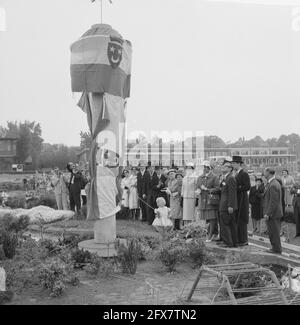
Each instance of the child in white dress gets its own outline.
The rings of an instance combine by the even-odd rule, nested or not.
[[[173,228],[173,224],[170,218],[170,208],[166,207],[166,202],[164,198],[160,197],[156,199],[156,201],[158,208],[154,210],[156,216],[154,221],[152,225],[156,228],[156,230],[162,234],[162,238],[164,241],[166,232]]]

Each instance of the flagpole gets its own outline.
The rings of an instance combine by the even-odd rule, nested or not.
[[[101,21],[101,25],[103,20],[102,14],[103,10],[102,4],[102,0],[100,0],[100,7]]]

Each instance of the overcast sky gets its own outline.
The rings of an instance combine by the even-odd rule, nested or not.
[[[300,0],[214,1],[188,0],[113,0],[113,5],[104,0],[103,22],[111,25],[133,43],[132,89],[127,112],[128,131],[141,130],[150,135],[151,130],[172,131],[202,131],[210,135],[217,135],[228,141],[233,141],[242,136],[249,138],[259,134],[264,138],[300,132],[300,8]],[[34,120],[41,123],[44,141],[52,143],[63,143],[69,145],[79,145],[79,131],[87,129],[86,116],[77,106],[70,89],[70,53],[69,46],[94,24],[100,22],[100,7],[98,3],[93,4],[88,0],[0,0],[0,6],[6,11],[6,31],[0,31],[0,124],[4,125],[7,120]],[[250,4],[250,2],[261,3],[266,5]]]

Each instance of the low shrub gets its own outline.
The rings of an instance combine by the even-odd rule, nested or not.
[[[187,240],[185,244],[185,248],[187,252],[187,254],[192,263],[194,267],[200,267],[204,262],[206,254],[205,249],[205,245],[203,241],[204,240],[192,238],[194,239]]]
[[[72,250],[71,255],[71,260],[72,260],[74,264],[74,268],[83,268],[86,264],[91,263],[93,258],[91,253],[89,251],[77,248],[76,248]]]
[[[64,234],[62,238],[59,238],[58,244],[62,246],[67,246],[72,248],[73,247],[77,247],[78,243],[84,240],[88,240],[86,238],[86,236],[82,236],[77,234],[70,234],[68,235]],[[88,239],[92,239],[93,237],[92,238],[88,238]]]
[[[48,193],[43,195],[37,196],[33,196],[27,199],[26,206],[27,209],[30,209],[37,206],[44,205],[42,206],[47,206],[53,209],[57,209],[56,199],[55,198],[54,194],[50,193]]]
[[[17,233],[26,230],[29,225],[29,217],[24,215],[25,216],[15,217],[9,213],[7,213],[7,214],[3,216],[4,217],[0,219],[0,228],[5,230],[6,231],[11,232],[15,232]]]
[[[190,223],[185,226],[179,231],[172,231],[169,233],[169,237],[170,239],[174,238],[178,238],[186,240],[186,239],[195,238],[205,238],[207,233],[206,229],[197,223]]]
[[[135,274],[136,272],[137,267],[137,263],[141,255],[141,246],[139,242],[136,238],[131,238],[133,239],[128,239],[126,245],[119,240],[116,241],[116,247],[118,256],[118,260],[121,266],[123,274],[124,273],[131,274]]]
[[[50,291],[50,296],[53,297],[57,297],[62,294],[62,293],[65,289],[66,288],[65,283],[67,280],[67,274],[66,265],[63,263],[59,261],[54,260],[40,267],[38,274],[39,281],[42,286]]]
[[[0,191],[16,191],[23,190],[23,184],[20,182],[1,182],[0,185]]]
[[[18,243],[18,235],[14,232],[10,232],[3,230],[1,234],[1,238],[3,250],[6,257],[7,258],[11,259],[15,256]]]
[[[163,245],[158,254],[158,258],[162,263],[168,272],[172,272],[176,270],[176,264],[182,260],[183,259],[184,251],[183,247],[178,245],[174,242],[170,241]]]
[[[96,253],[90,253],[90,255],[89,259],[87,259],[86,265],[84,265],[83,269],[90,275],[94,276],[98,274],[100,269],[100,267],[103,261]]]
[[[14,209],[20,208],[24,209],[26,204],[26,200],[25,197],[8,197],[6,202],[5,204],[6,206],[11,208]]]
[[[112,258],[102,258],[101,261],[99,269],[99,272],[102,276],[107,277],[108,277],[119,270],[118,263],[118,259],[114,257]]]
[[[50,239],[40,239],[38,243],[41,247],[46,249],[47,250],[47,254],[51,256],[52,255],[59,254],[60,252],[63,248],[62,246],[58,245],[58,243]]]
[[[20,244],[17,250],[17,253],[15,257],[15,260],[24,261],[24,263],[26,263],[31,267],[37,266],[38,265],[47,258],[48,254],[48,252],[47,248],[40,244],[41,242],[42,241],[37,242],[37,241],[29,237],[25,239],[20,240]]]
[[[15,293],[19,294],[25,289],[33,286],[39,284],[38,279],[36,276],[36,269],[29,267],[27,263],[22,260],[17,260],[13,259],[11,260],[6,260],[4,266],[6,273],[6,280],[7,290],[10,290]]]

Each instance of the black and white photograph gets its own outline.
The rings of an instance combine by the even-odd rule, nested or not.
[[[208,305],[300,305],[300,0],[0,0],[0,305],[73,305],[98,306],[98,319],[132,322],[159,319],[200,320],[201,309]]]

